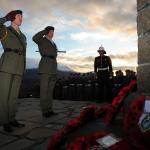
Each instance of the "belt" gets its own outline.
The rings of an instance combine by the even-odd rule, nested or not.
[[[46,57],[51,59],[55,59],[55,56],[42,55],[42,57]]]
[[[108,70],[108,67],[104,68],[98,68],[99,71],[103,71]]]
[[[24,51],[22,51],[18,49],[5,48],[4,51],[5,52],[12,52],[16,53],[20,55],[24,55]]]

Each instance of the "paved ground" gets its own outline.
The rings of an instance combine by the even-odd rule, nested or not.
[[[26,99],[19,99],[17,116],[17,120],[21,122],[26,124],[26,127],[21,129],[15,129],[14,132],[9,134],[3,131],[1,125],[0,128],[0,150],[46,150],[47,144],[52,135],[58,131],[58,129],[59,129],[65,125],[67,121],[79,115],[81,108],[93,103],[95,102],[79,101],[69,101],[55,100],[54,103],[54,110],[59,114],[55,116],[47,119],[46,119],[42,117],[39,105],[39,99],[35,98],[30,98]],[[100,103],[95,105],[100,106]]]

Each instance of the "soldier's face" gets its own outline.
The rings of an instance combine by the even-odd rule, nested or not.
[[[50,39],[52,39],[54,35],[54,31],[52,30],[51,29],[47,35]]]
[[[15,17],[15,20],[12,22],[18,26],[20,26],[22,23],[23,16],[21,14],[17,14]]]
[[[103,52],[99,52],[100,57],[101,56],[104,56],[104,53]]]

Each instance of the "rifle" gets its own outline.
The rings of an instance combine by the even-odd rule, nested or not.
[[[58,51],[56,52],[62,53],[66,53],[66,51]]]
[[[61,50],[57,51],[59,53],[66,53],[66,51],[59,51]],[[36,51],[34,52],[38,52],[40,51]]]

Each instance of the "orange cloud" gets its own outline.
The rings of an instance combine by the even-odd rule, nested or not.
[[[86,72],[93,71],[94,63],[94,59],[95,57],[93,56],[79,57],[78,58],[74,52],[74,54],[65,56],[66,55],[62,56],[61,55],[58,59],[58,63],[59,62],[70,67],[73,70],[79,72]],[[131,52],[123,54],[112,54],[110,55],[112,62],[113,67],[115,70],[119,68],[119,69],[123,68],[122,69],[130,68],[135,70],[135,68],[137,65],[137,52],[135,51],[131,51]]]

